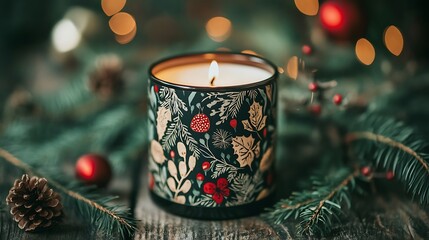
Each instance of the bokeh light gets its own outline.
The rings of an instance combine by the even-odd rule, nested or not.
[[[111,16],[121,11],[125,5],[126,4],[126,0],[101,0],[101,5],[104,12],[107,16]]]
[[[132,41],[136,35],[137,30],[137,26],[135,26],[133,30],[128,34],[124,35],[115,35],[115,38],[118,43],[122,44],[126,44]]]
[[[287,64],[286,69],[287,74],[291,79],[296,80],[298,76],[298,57],[296,56],[294,56],[289,59]]]
[[[232,30],[232,25],[231,21],[226,18],[222,17],[213,17],[207,22],[206,26],[206,30],[209,37],[213,40],[219,42],[225,41],[230,35]]]
[[[136,25],[136,23],[133,17],[128,13],[122,12],[120,12],[116,14],[109,20],[109,26],[114,33],[118,35],[126,35],[130,33],[135,29]]]
[[[372,44],[366,39],[365,38],[361,38],[356,42],[355,51],[357,57],[360,62],[366,65],[371,65],[373,62],[375,58],[375,50]]]
[[[320,12],[320,20],[322,24],[326,29],[331,30],[337,30],[342,28],[344,24],[345,18],[343,9],[338,5],[339,4],[334,3],[327,2],[322,5]]]
[[[402,34],[399,29],[395,26],[391,25],[392,26],[387,27],[385,31],[384,32],[384,43],[386,47],[393,55],[398,56],[400,55],[403,49],[404,42]]]
[[[81,35],[77,28],[71,20],[67,19],[61,19],[54,27],[52,33],[52,42],[55,49],[59,52],[68,52],[76,48],[79,44],[81,40]]]
[[[295,0],[295,4],[298,10],[302,13],[309,16],[313,16],[317,15],[319,8],[319,1],[317,0]]]

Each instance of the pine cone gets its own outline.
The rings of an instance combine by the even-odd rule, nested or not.
[[[10,212],[13,216],[14,221],[18,222],[18,227],[27,231],[32,231],[38,228],[46,228],[58,221],[62,214],[62,207],[60,195],[48,187],[46,178],[30,177],[26,174],[24,174],[21,179],[15,180],[14,185],[10,190],[5,202],[11,207]]]
[[[124,82],[123,79],[123,67],[121,59],[115,55],[107,55],[99,58],[96,63],[96,67],[94,71],[90,75],[88,84],[91,91],[103,98],[107,99],[118,94],[122,90]]]

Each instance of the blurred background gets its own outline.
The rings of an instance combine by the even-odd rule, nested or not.
[[[104,0],[100,1],[62,0],[28,1],[2,1],[2,12],[0,16],[0,124],[1,144],[12,150],[28,162],[71,169],[79,155],[89,152],[95,152],[107,155],[115,174],[129,170],[131,162],[139,158],[146,143],[146,87],[148,65],[164,56],[199,51],[230,51],[261,55],[278,65],[280,74],[280,113],[292,112],[301,116],[296,118],[280,114],[280,121],[288,123],[289,128],[280,127],[280,136],[290,134],[297,144],[302,142],[296,136],[301,134],[312,138],[302,146],[303,152],[313,158],[318,155],[317,151],[308,151],[308,146],[314,146],[320,138],[314,138],[315,121],[302,121],[317,116],[327,116],[334,111],[340,111],[354,107],[359,111],[369,109],[393,115],[421,129],[424,136],[428,134],[426,122],[429,111],[424,106],[427,101],[429,37],[427,27],[429,20],[425,2],[421,0],[404,1],[338,0],[272,0],[268,1],[176,0]],[[321,107],[318,102],[305,103],[312,96],[306,85],[315,80],[336,85],[326,96],[330,99],[332,95],[340,93],[344,100],[342,106],[329,105]]]

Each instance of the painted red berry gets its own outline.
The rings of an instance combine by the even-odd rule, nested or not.
[[[267,135],[267,128],[264,128],[263,132],[263,136],[266,137]]]
[[[310,112],[315,115],[318,116],[321,114],[322,108],[320,104],[314,104],[310,106],[309,109]]]
[[[190,128],[194,131],[199,133],[203,133],[207,132],[210,128],[210,121],[207,115],[202,113],[199,113],[194,116],[191,121]]]
[[[333,100],[334,104],[339,105],[342,103],[343,99],[342,95],[340,94],[336,94],[333,96]]]
[[[159,86],[158,85],[154,85],[154,90],[157,94],[159,91]]]
[[[230,122],[230,126],[235,129],[237,126],[237,120],[235,119],[231,119]]]
[[[196,176],[197,181],[203,181],[205,177],[202,173],[198,173]]]
[[[173,160],[175,156],[175,153],[172,149],[170,152],[170,156]]]
[[[371,175],[372,171],[370,167],[369,166],[365,166],[360,169],[361,173],[363,176],[367,176],[367,177]]]
[[[302,52],[306,55],[311,55],[312,51],[312,48],[308,45],[303,45],[302,48]]]
[[[315,92],[318,91],[319,87],[317,83],[315,82],[311,82],[310,84],[309,82],[308,88],[311,92]]]
[[[208,170],[209,169],[211,165],[210,162],[206,161],[202,163],[202,169],[204,170]]]
[[[385,174],[387,175],[385,176],[387,180],[392,180],[394,178],[394,174],[393,171],[389,171]]]

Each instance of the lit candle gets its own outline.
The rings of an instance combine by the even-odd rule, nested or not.
[[[273,167],[275,136],[275,119],[277,79],[277,67],[259,56],[237,53],[204,53],[178,56],[159,61],[150,68],[149,95],[150,104],[149,115],[149,135],[150,141],[149,170],[151,195],[155,202],[170,212],[189,217],[212,219],[221,219],[239,217],[255,214],[264,208],[269,201],[273,190]]]

